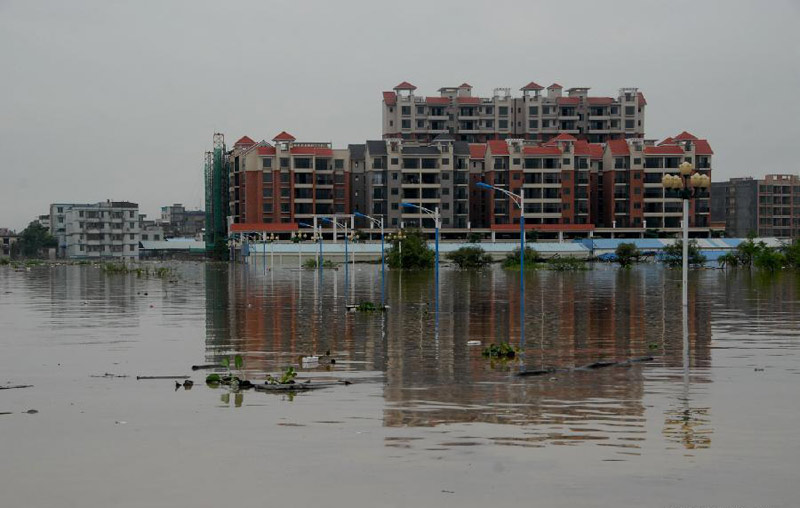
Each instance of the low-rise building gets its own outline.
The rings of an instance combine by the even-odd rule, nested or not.
[[[58,256],[73,259],[85,258],[92,259],[108,258],[137,259],[139,255],[140,232],[138,207],[137,203],[109,201],[92,204],[57,203],[50,205],[51,233],[58,241]]]
[[[12,250],[14,244],[16,243],[18,236],[14,231],[6,228],[0,228],[0,257],[10,257]]]

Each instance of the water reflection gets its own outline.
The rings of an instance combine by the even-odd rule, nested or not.
[[[535,272],[526,276],[526,343],[525,368],[571,368],[601,360],[620,360],[643,355],[655,355],[655,363],[590,371],[563,372],[539,378],[518,378],[516,363],[491,363],[481,356],[479,347],[467,347],[467,340],[479,340],[483,344],[519,341],[519,277],[498,269],[477,272],[441,271],[439,313],[431,299],[434,282],[428,273],[388,272],[387,291],[390,308],[385,314],[347,313],[346,304],[380,299],[380,267],[359,264],[347,278],[335,270],[274,270],[265,274],[256,267],[205,266],[207,305],[207,359],[211,363],[235,350],[245,356],[248,372],[269,372],[296,360],[299,355],[330,351],[340,360],[333,371],[378,372],[384,375],[385,427],[431,427],[443,424],[488,423],[525,426],[525,436],[497,438],[499,444],[600,442],[613,447],[638,448],[645,422],[644,394],[648,390],[662,391],[684,380],[698,386],[709,383],[713,299],[701,298],[715,282],[705,274],[692,274],[689,311],[686,317],[688,357],[683,350],[679,273],[651,267],[626,271],[606,268],[580,273]],[[690,428],[709,427],[709,409],[689,407]],[[671,439],[673,422],[686,418],[686,406],[666,411],[664,435]],[[698,437],[688,439],[683,424],[681,441],[701,442]],[[646,388],[647,381],[666,383]],[[685,376],[684,367],[693,371]]]

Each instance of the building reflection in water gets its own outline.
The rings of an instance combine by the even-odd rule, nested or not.
[[[690,304],[686,318],[688,355],[684,353],[680,299],[680,272],[653,267],[620,270],[604,266],[584,273],[532,272],[526,279],[526,368],[569,368],[600,360],[621,360],[647,354],[657,358],[649,364],[531,378],[515,377],[516,364],[492,364],[480,356],[480,348],[466,346],[467,340],[478,340],[485,344],[519,340],[519,289],[517,276],[497,269],[476,272],[442,271],[439,323],[437,335],[430,273],[387,273],[388,312],[374,315],[346,312],[345,304],[380,300],[380,270],[373,266],[359,264],[346,282],[343,271],[279,270],[266,274],[256,267],[206,265],[207,361],[235,351],[244,353],[247,370],[268,372],[297,361],[298,355],[331,351],[340,361],[335,370],[381,372],[384,378],[384,425],[389,427],[420,426],[475,422],[522,425],[531,443],[595,441],[599,443],[636,449],[645,432],[644,391],[675,401],[664,413],[663,436],[690,449],[710,446],[711,409],[692,402],[706,393],[711,363],[712,311],[719,312],[719,303],[746,314],[797,296],[795,283],[765,290],[756,279],[736,280],[745,290],[729,291],[722,272],[693,272],[690,278]],[[755,291],[763,301],[751,308],[746,301]]]

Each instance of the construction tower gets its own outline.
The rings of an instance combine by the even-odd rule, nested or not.
[[[229,214],[228,155],[225,148],[224,135],[216,132],[213,136],[213,151],[205,153],[205,204],[206,210],[205,241],[207,254],[214,252],[214,247],[220,243],[225,243],[227,239],[227,218]]]

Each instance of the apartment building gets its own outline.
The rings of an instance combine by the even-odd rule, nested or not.
[[[707,141],[686,132],[659,142],[639,138],[613,139],[605,143],[592,143],[563,132],[543,143],[514,138],[477,143],[456,140],[454,135],[441,134],[429,143],[395,137],[348,145],[347,149],[333,150],[326,144],[296,144],[293,138],[271,144],[241,138],[231,153],[231,210],[233,224],[275,224],[254,230],[287,231],[301,221],[311,222],[314,215],[350,214],[353,210],[384,219],[387,228],[414,227],[433,229],[433,218],[418,209],[401,205],[405,202],[439,212],[444,234],[476,229],[512,234],[517,232],[521,210],[506,194],[489,192],[474,185],[482,181],[517,194],[524,193],[526,227],[532,230],[556,233],[588,233],[600,228],[636,234],[648,229],[679,230],[682,218],[682,199],[661,186],[664,174],[677,174],[680,163],[690,161],[698,172],[711,176],[712,149]],[[709,228],[709,195],[691,201],[690,228]],[[369,228],[367,220],[357,218],[356,227]]]
[[[730,237],[745,237],[758,234],[758,193],[759,181],[750,177],[745,178],[734,178],[727,181],[712,183],[712,212],[711,217],[712,221],[725,224],[726,235]]]
[[[330,143],[300,142],[284,131],[273,138],[271,144],[265,141],[257,142],[246,136],[237,141],[229,155],[230,221],[235,224],[284,224],[283,228],[272,228],[277,230],[294,228],[297,222],[313,220],[314,215],[346,214],[351,212],[350,185],[347,173],[350,163],[348,149],[333,149]]]
[[[199,210],[187,210],[184,205],[178,203],[161,207],[161,216],[158,223],[164,230],[165,234],[169,237],[193,237],[202,231],[205,225],[205,211]]]
[[[51,233],[58,241],[58,256],[73,259],[79,258],[98,259],[105,258],[138,259],[140,235],[138,205],[130,202],[109,201],[90,204],[56,203],[50,205]]]
[[[767,174],[764,179],[758,181],[758,206],[757,210],[758,236],[785,238],[800,238],[800,176],[787,174]]]
[[[521,96],[512,96],[510,88],[495,88],[491,97],[473,96],[471,87],[467,82],[457,87],[439,88],[439,96],[415,96],[416,86],[404,81],[393,89],[382,93],[382,137],[429,142],[441,134],[451,134],[457,141],[478,142],[510,138],[544,142],[561,133],[592,142],[605,142],[611,139],[644,138],[646,100],[638,88],[621,88],[616,96],[590,96],[588,87],[574,87],[566,90],[556,82],[546,88],[532,81],[520,89]]]

